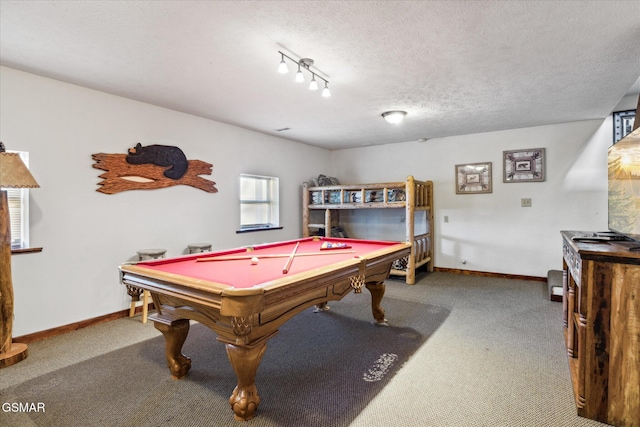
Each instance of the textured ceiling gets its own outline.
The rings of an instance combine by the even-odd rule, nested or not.
[[[301,142],[331,149],[400,142],[607,117],[640,75],[640,1],[630,1],[272,1],[0,1],[0,64],[5,66]],[[325,98],[293,81],[293,71],[286,75],[276,73],[280,50],[295,58],[308,57],[316,61],[312,69],[330,82],[331,98]],[[409,113],[402,125],[389,125],[379,116],[386,110],[402,109]]]

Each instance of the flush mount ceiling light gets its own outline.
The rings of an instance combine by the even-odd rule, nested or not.
[[[301,58],[298,62],[280,51],[277,52],[281,54],[281,60],[279,64],[278,71],[279,73],[284,74],[288,73],[288,68],[284,58],[286,58],[296,64],[298,68],[294,80],[297,82],[303,82],[305,79],[304,75],[302,71],[307,70],[311,75],[311,79],[309,89],[313,91],[318,90],[319,88],[316,78],[323,80],[325,84],[322,93],[322,97],[329,97],[331,94],[328,87],[328,81],[315,72],[310,70],[310,68],[315,62],[309,58]]]
[[[404,118],[407,113],[408,112],[402,111],[397,110],[395,111],[390,111],[382,113],[382,117],[389,123],[394,124],[399,124]]]

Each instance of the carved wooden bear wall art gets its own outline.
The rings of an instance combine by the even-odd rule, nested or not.
[[[173,146],[155,145],[143,146],[139,143],[134,147],[129,149],[127,154],[111,154],[101,153],[93,154],[92,158],[97,162],[92,167],[107,171],[99,176],[104,180],[98,183],[100,187],[96,191],[108,194],[113,194],[124,191],[132,190],[165,188],[176,185],[187,185],[212,193],[219,191],[215,188],[215,182],[203,178],[198,175],[211,175],[213,165],[199,160],[188,160],[181,149]]]
[[[144,146],[143,148],[139,142],[134,148],[129,149],[126,157],[126,161],[131,164],[154,164],[160,166],[171,166],[162,173],[168,178],[176,180],[182,177],[188,169],[188,162],[186,157],[181,149],[173,146],[155,145]]]

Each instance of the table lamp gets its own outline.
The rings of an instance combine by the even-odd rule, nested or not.
[[[10,153],[6,152],[4,144],[0,141],[0,368],[10,366],[25,359],[28,355],[28,349],[26,344],[12,342],[12,331],[14,311],[14,299],[11,269],[11,225],[9,212],[7,191],[2,188],[35,188],[39,186],[17,153]]]

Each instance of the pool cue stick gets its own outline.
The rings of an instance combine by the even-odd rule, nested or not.
[[[296,245],[293,250],[282,271],[284,273],[282,274],[287,274],[290,268],[292,263],[295,256],[295,254],[299,246],[299,242],[297,242]]]
[[[260,259],[275,258],[279,258],[290,257],[290,254],[266,254],[264,255],[250,255],[228,256],[213,257],[201,258],[197,258],[196,262],[230,261],[235,260],[241,260],[250,259],[256,257]],[[295,254],[295,257],[311,256],[328,255],[333,255],[355,253],[355,250],[341,250],[325,251],[327,250],[320,252],[298,253]]]

